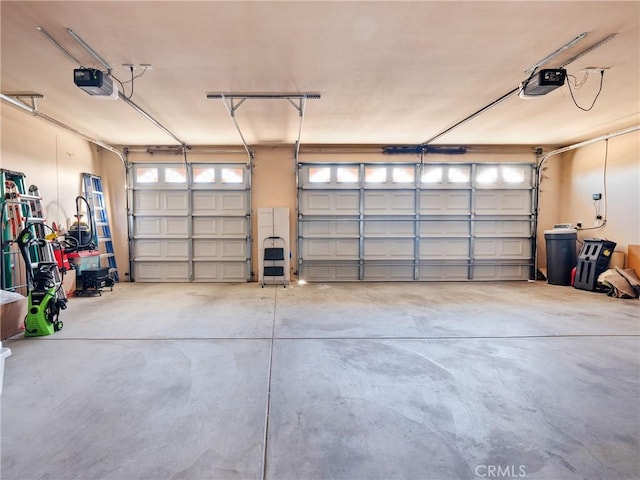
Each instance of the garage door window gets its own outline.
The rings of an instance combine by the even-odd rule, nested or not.
[[[386,182],[387,178],[387,167],[367,167],[365,170],[365,183],[382,183]]]
[[[358,183],[359,179],[359,171],[358,167],[348,167],[346,168],[342,167],[337,169],[337,176],[336,178],[338,183]]]
[[[158,168],[138,167],[135,169],[136,175],[136,183],[143,184],[158,183]]]
[[[221,179],[223,184],[240,184],[244,182],[243,173],[243,168],[222,168],[221,173]]]
[[[430,166],[425,168],[424,166],[421,181],[422,179],[422,183],[429,184],[434,184],[441,183],[443,178],[443,167],[436,167]]]
[[[452,184],[470,184],[470,166],[448,166],[448,182]]]
[[[215,172],[215,168],[209,167],[193,167],[193,182],[201,184],[214,183],[216,178]]]
[[[477,170],[476,181],[479,185],[485,185],[496,184],[498,180],[498,168],[494,166],[486,167],[488,166],[479,166]]]
[[[331,178],[331,169],[328,167],[317,167],[315,168],[310,168],[308,172],[309,176],[309,183],[315,184],[320,183],[329,183]]]
[[[521,167],[502,167],[501,171],[503,182],[510,184],[524,184],[526,179],[526,171]]]
[[[411,184],[414,182],[415,168],[413,167],[394,167],[392,175],[393,181],[395,183],[407,183]]]
[[[183,167],[168,167],[164,169],[164,177],[166,183],[187,183],[186,169]]]

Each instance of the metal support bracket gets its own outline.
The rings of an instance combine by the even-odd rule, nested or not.
[[[33,110],[37,110],[37,99],[44,98],[44,95],[38,93],[24,92],[20,92],[18,93],[5,93],[4,96],[9,97],[16,101],[28,106]],[[14,105],[18,106],[22,108],[22,105],[18,105],[14,103]]]
[[[224,93],[206,93],[207,99],[221,99],[239,135],[250,160],[254,159],[254,152],[249,147],[236,119],[235,113],[242,104],[248,99],[286,99],[296,110],[300,118],[300,122],[297,139],[294,148],[294,158],[297,163],[300,144],[300,140],[305,109],[307,99],[320,99],[321,95],[317,92],[297,93]]]

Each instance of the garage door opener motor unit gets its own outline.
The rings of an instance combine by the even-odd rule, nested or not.
[[[114,92],[113,82],[110,76],[99,70],[95,69],[79,68],[81,69],[74,69],[74,84],[90,95],[95,96],[112,96]]]
[[[566,70],[561,68],[557,69],[543,69],[533,74],[532,76],[522,83],[519,94],[521,98],[535,97],[544,95],[564,85],[566,76]]]

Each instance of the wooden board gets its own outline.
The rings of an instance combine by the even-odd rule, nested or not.
[[[627,264],[627,268],[633,268],[640,276],[640,245],[628,245]]]

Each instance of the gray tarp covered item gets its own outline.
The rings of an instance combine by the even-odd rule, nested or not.
[[[640,295],[640,279],[634,269],[621,269],[617,267],[616,268],[607,270],[598,277],[598,283],[603,291],[609,296],[620,298],[638,298]]]

